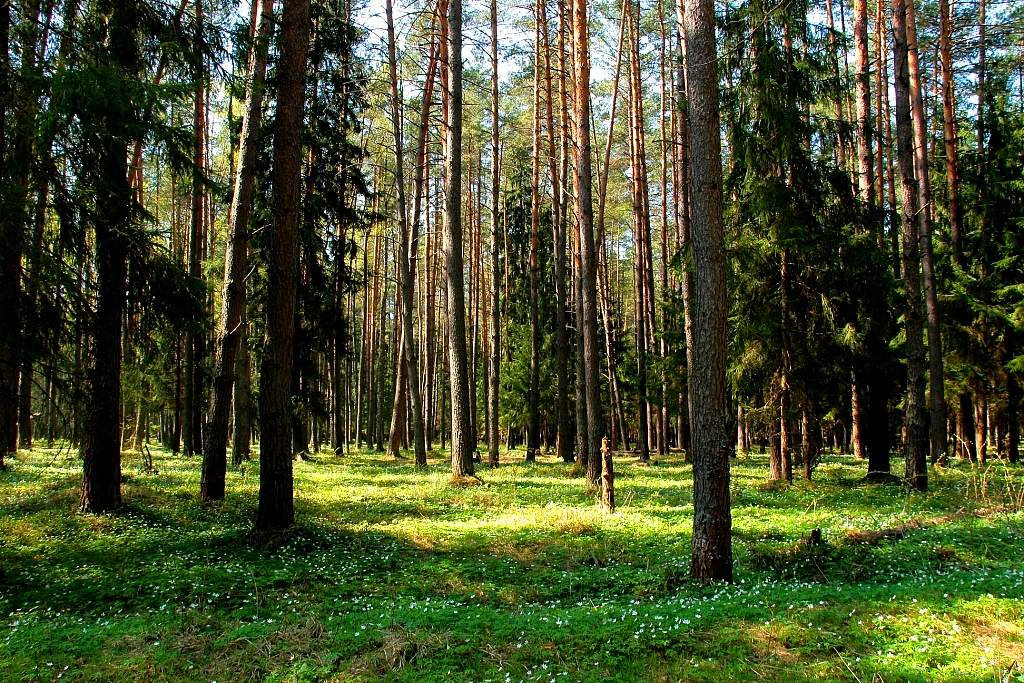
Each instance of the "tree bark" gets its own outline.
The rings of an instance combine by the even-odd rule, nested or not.
[[[295,318],[298,265],[298,229],[301,207],[302,135],[304,121],[306,66],[311,26],[309,0],[284,0],[283,9],[280,56],[277,69],[278,91],[273,154],[274,166],[272,209],[273,230],[268,254],[267,333],[261,372],[260,412],[261,436],[259,505],[256,526],[261,532],[287,528],[294,520],[292,453],[292,417],[291,392],[294,355]]]
[[[491,276],[490,334],[487,393],[488,417],[487,437],[490,467],[497,467],[499,462],[500,369],[501,361],[500,298],[499,208],[500,172],[498,49],[497,0],[490,0],[491,53],[491,225],[490,248]]]
[[[906,26],[908,42],[908,62],[911,108],[914,138],[915,167],[918,180],[918,225],[925,300],[927,343],[929,370],[929,414],[930,461],[934,462],[944,455],[947,447],[946,418],[946,406],[944,390],[944,367],[932,239],[932,202],[928,158],[928,133],[921,87],[914,0],[906,0]]]
[[[686,442],[687,458],[692,457],[693,382],[694,354],[694,289],[692,259],[692,228],[690,212],[691,202],[689,160],[689,109],[687,101],[686,66],[686,56],[685,3],[681,1],[677,3],[676,24],[679,39],[679,52],[677,72],[677,96],[679,100],[675,108],[677,137],[675,166],[678,170],[675,183],[677,187],[675,199],[677,226],[677,246],[682,257],[681,291],[684,308],[684,335],[686,343],[686,367],[687,376],[686,407],[688,432]]]
[[[915,175],[908,47],[906,0],[893,0],[893,20],[896,122],[897,126],[897,148],[902,190],[902,267],[906,301],[904,314],[907,356],[907,390],[905,404],[906,443],[905,448],[906,478],[909,485],[918,490],[927,490],[927,461],[928,451],[927,410],[925,402],[925,371],[926,361],[923,340],[923,322],[921,312],[921,285],[919,237],[917,215],[919,208],[918,179]]]
[[[530,349],[529,380],[527,402],[527,425],[526,462],[534,461],[540,445],[540,419],[539,410],[540,358],[542,339],[539,316],[540,276],[539,251],[541,138],[540,85],[541,63],[541,14],[542,0],[535,0],[535,39],[534,62],[533,121],[531,160],[531,214],[529,250],[529,303]]]
[[[233,386],[233,395],[232,462],[236,468],[251,457],[251,370],[248,340],[248,322],[244,305],[239,324],[239,347],[236,359],[236,371]]]
[[[97,295],[93,324],[93,360],[90,376],[90,399],[88,403],[87,425],[83,447],[83,479],[81,505],[83,512],[103,513],[118,508],[121,503],[121,432],[120,428],[122,327],[127,284],[128,238],[126,234],[132,219],[132,190],[128,176],[128,143],[124,121],[104,121],[104,133],[97,142],[95,163],[97,174],[95,232]],[[106,38],[100,50],[101,62],[128,75],[138,75],[141,69],[141,56],[137,40],[138,10],[133,3],[103,2],[95,11],[105,14]]]
[[[561,178],[555,146],[555,129],[553,111],[554,90],[552,83],[552,63],[547,16],[542,3],[538,2],[544,50],[545,112],[548,135],[548,159],[549,175],[552,187],[553,271],[555,290],[555,311],[556,421],[557,431],[556,446],[557,456],[565,463],[573,462],[572,431],[569,412],[569,334],[567,310],[566,275],[566,218],[562,210],[562,198]]]
[[[950,227],[950,242],[953,250],[954,262],[962,269],[965,264],[961,236],[963,231],[959,197],[959,164],[957,140],[957,124],[955,114],[955,84],[953,76],[952,33],[949,0],[939,0],[940,25],[939,40],[941,63],[941,80],[943,123],[943,139],[945,154],[945,165],[948,196],[948,208]]]
[[[650,261],[650,219],[647,186],[648,181],[644,129],[643,97],[639,58],[639,10],[630,0],[624,4],[625,17],[629,32],[629,139],[630,145],[632,210],[634,243],[635,329],[635,346],[637,358],[638,444],[640,462],[648,462],[650,458],[650,405],[648,393],[648,357],[649,345],[648,334],[650,323],[648,310],[652,296],[652,265]]]
[[[256,4],[251,48],[248,59],[245,109],[239,141],[240,160],[234,181],[234,190],[230,209],[225,255],[224,280],[213,371],[213,389],[203,462],[200,496],[204,500],[221,500],[225,494],[226,454],[229,412],[238,364],[238,353],[243,333],[246,298],[246,277],[248,269],[248,248],[249,226],[255,191],[257,155],[262,114],[263,90],[272,20],[272,0],[259,0]]]
[[[193,164],[191,193],[188,271],[190,278],[201,280],[206,223],[205,216],[205,189],[203,177],[206,161],[206,88],[205,65],[200,47],[197,43],[194,47],[196,55],[195,72],[196,90],[194,98],[193,125]],[[185,366],[186,378],[184,400],[184,453],[188,456],[200,453],[202,449],[203,360],[205,355],[205,338],[203,330],[193,329],[188,334],[186,343]],[[201,35],[204,23],[203,0],[195,0],[195,18],[197,35]]]
[[[724,232],[722,222],[722,180],[714,5],[712,0],[687,0],[685,10],[685,31],[687,51],[686,80],[689,111],[693,119],[701,123],[688,128],[689,167],[692,195],[691,214],[695,268],[694,360],[692,389],[693,491],[694,511],[691,566],[694,579],[732,581],[731,519],[729,457],[730,452],[729,415],[725,378],[726,330],[726,300]]]
[[[588,481],[593,488],[598,486],[601,468],[598,456],[604,431],[604,423],[599,370],[600,354],[597,327],[597,254],[593,230],[591,118],[590,85],[590,58],[586,0],[573,0],[571,4],[573,42],[575,54],[574,105],[574,175],[577,227],[579,234],[581,287],[582,291],[582,331],[585,385],[587,400]]]
[[[461,203],[462,199],[462,135],[463,129],[462,0],[451,0],[448,9],[448,56],[447,65],[449,94],[448,101],[448,127],[446,131],[446,209],[444,237],[448,290],[448,340],[451,413],[451,455],[453,480],[473,473],[466,338],[464,269]]]
[[[398,262],[402,309],[402,351],[408,386],[413,427],[413,443],[416,462],[426,464],[426,451],[419,374],[418,350],[413,327],[415,270],[412,254],[414,248],[406,205],[404,163],[403,130],[403,105],[398,86],[397,61],[392,3],[391,0],[385,0],[387,18],[389,70],[391,83],[392,129],[395,147],[395,180],[399,226],[401,237]],[[397,449],[392,441],[392,455],[398,456]],[[393,420],[398,419],[396,410]]]

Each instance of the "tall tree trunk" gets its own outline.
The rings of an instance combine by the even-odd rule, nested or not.
[[[97,175],[95,233],[97,294],[93,325],[93,362],[90,374],[90,395],[83,451],[83,480],[81,506],[83,511],[98,513],[113,510],[121,505],[121,433],[120,428],[122,325],[127,284],[128,241],[125,233],[132,219],[132,190],[128,176],[128,141],[123,121],[106,121],[105,132],[97,142],[95,163]],[[93,10],[104,15],[106,34],[100,62],[127,75],[138,75],[141,70],[141,56],[137,40],[138,10],[133,3],[102,2]]]
[[[582,327],[585,385],[587,400],[588,466],[587,476],[589,484],[595,488],[599,485],[601,468],[599,455],[604,428],[599,366],[600,354],[597,327],[597,252],[593,230],[591,119],[590,84],[590,56],[586,0],[572,0],[571,5],[573,45],[575,50],[574,119],[574,178],[577,224],[579,233],[580,263],[582,286]]]
[[[921,89],[921,81],[918,54],[914,0],[905,0],[908,47],[908,62],[911,108],[914,138],[915,165],[918,182],[918,225],[925,300],[929,371],[929,414],[930,460],[934,462],[944,456],[947,446],[946,421],[946,406],[944,390],[944,368],[932,239],[932,202],[928,158],[928,131]]]
[[[196,62],[194,66],[196,74],[193,120],[193,159],[194,169],[192,173],[188,271],[190,277],[199,280],[202,276],[202,267],[205,233],[205,189],[203,175],[206,164],[206,88],[205,65],[201,50],[195,45]],[[185,361],[184,428],[185,456],[200,453],[202,449],[203,358],[205,354],[205,339],[203,330],[193,330],[187,336]],[[203,32],[204,17],[202,0],[195,0],[195,16],[197,35]]]
[[[610,292],[605,241],[605,218],[608,183],[619,93],[619,87],[626,31],[626,9],[628,0],[624,0],[620,20],[615,72],[612,82],[608,133],[605,140],[603,160],[599,167],[598,182],[597,246],[598,252],[597,277],[600,307],[605,345],[605,361],[609,380],[612,408],[611,433],[611,447],[616,449],[619,436],[617,430],[621,432],[625,448],[629,449],[629,440],[625,430],[620,395],[618,374],[615,363],[615,336],[613,319],[609,304]],[[578,401],[582,398],[583,418],[581,422],[585,427],[586,413],[586,397],[581,336],[578,341],[577,380],[580,387]],[[582,290],[577,282],[577,327],[582,319]],[[578,437],[578,447],[584,455],[587,447],[587,436],[583,433],[582,440]]]
[[[464,269],[461,208],[462,194],[462,131],[463,127],[462,50],[462,0],[451,0],[448,9],[448,56],[447,65],[449,94],[448,101],[448,123],[446,142],[446,209],[444,242],[447,270],[448,298],[448,339],[451,406],[451,454],[453,479],[473,474],[466,338]]]
[[[945,167],[948,190],[948,208],[950,227],[950,243],[953,250],[954,261],[962,270],[965,266],[965,262],[961,238],[963,230],[959,198],[959,164],[957,138],[957,124],[955,112],[955,84],[953,76],[952,39],[952,25],[949,0],[939,0],[940,25],[939,40],[941,63],[941,79],[943,122],[943,139],[945,154]]]
[[[488,417],[487,437],[490,467],[497,467],[499,462],[500,369],[501,365],[500,295],[501,280],[499,264],[499,196],[500,170],[498,52],[497,0],[490,0],[491,53],[491,225],[490,248],[491,275],[490,334],[487,393]]]
[[[32,350],[41,347],[39,306],[40,274],[44,231],[46,224],[49,185],[45,173],[32,173],[32,164],[26,163],[20,168],[24,154],[36,156],[36,165],[45,169],[53,163],[50,157],[51,140],[43,140],[33,143],[39,108],[41,93],[26,87],[16,111],[15,121],[18,131],[12,187],[20,207],[13,207],[18,218],[24,221],[23,230],[32,236],[30,250],[25,254],[28,267],[21,316],[22,334],[27,343],[23,346],[19,388],[20,392],[18,427],[18,439],[20,448],[31,449],[33,437],[33,419],[32,408],[35,360],[37,353]],[[22,33],[21,70],[26,77],[23,82],[30,83],[37,73],[37,65],[44,56],[54,2],[49,2],[41,14],[39,0],[22,3],[24,29]],[[77,3],[69,1],[64,18],[68,29],[74,31]],[[65,63],[71,39],[65,37],[61,42],[58,63]],[[33,188],[36,195],[34,211],[30,211],[29,193]]]
[[[38,30],[39,0],[21,3],[22,39],[22,52],[19,59],[21,77],[17,82],[11,78],[10,41],[11,15],[8,1],[0,11],[0,46],[4,50],[0,62],[0,92],[2,96],[0,132],[0,243],[0,272],[4,285],[0,290],[0,309],[5,312],[4,328],[0,335],[0,460],[1,467],[5,453],[14,453],[18,448],[19,398],[19,372],[22,366],[22,356],[26,355],[22,314],[22,257],[26,247],[25,238],[30,232],[29,194],[38,96],[29,85],[36,77],[36,45]],[[31,373],[25,373],[22,382],[30,393]],[[7,108],[11,110],[11,128],[7,127]]]
[[[17,221],[15,197],[11,196],[13,188],[8,179],[11,167],[8,121],[7,111],[13,99],[13,86],[10,65],[10,40],[11,2],[0,2],[0,202],[0,278],[7,284],[0,288],[0,309],[7,311],[7,321],[0,331],[0,469],[4,468],[6,455],[14,453],[17,448],[17,396],[20,340],[20,265],[23,231]]]
[[[204,500],[221,500],[225,494],[226,454],[229,413],[236,376],[237,360],[244,324],[243,320],[246,303],[246,277],[248,269],[248,237],[255,190],[257,155],[262,114],[263,89],[272,21],[272,0],[259,0],[254,7],[255,12],[251,46],[247,66],[247,82],[245,108],[239,142],[240,162],[236,173],[228,224],[221,309],[217,332],[213,371],[213,387],[199,495]]]
[[[426,463],[426,452],[420,384],[418,352],[413,326],[415,269],[412,254],[414,248],[411,233],[405,195],[403,131],[403,105],[398,86],[397,61],[392,4],[391,0],[386,0],[386,9],[388,28],[388,42],[389,72],[391,80],[392,128],[395,147],[395,179],[399,227],[401,235],[398,263],[402,308],[402,350],[410,398],[413,428],[413,445],[417,463]],[[392,442],[393,455],[398,456],[397,450]]]
[[[281,49],[277,70],[278,90],[273,154],[274,169],[272,207],[273,231],[268,252],[267,317],[266,341],[261,371],[260,414],[261,435],[259,504],[256,526],[261,532],[282,529],[291,525],[294,518],[292,455],[292,419],[291,392],[294,355],[295,317],[298,271],[298,229],[301,207],[302,141],[305,101],[306,66],[311,26],[309,0],[285,0],[283,6]]]
[[[888,31],[880,30],[881,42],[879,48],[879,78],[878,89],[881,95],[879,137],[880,137],[879,152],[880,156],[878,168],[881,177],[881,169],[885,167],[886,183],[886,204],[889,220],[891,252],[891,263],[895,279],[900,279],[899,231],[897,224],[898,217],[896,200],[895,169],[896,164],[892,157],[894,148],[892,131],[889,92],[888,61]],[[884,13],[880,12],[876,18],[880,23],[884,23]],[[887,156],[886,163],[882,161],[881,156]],[[881,196],[878,201],[881,205]]]
[[[635,310],[635,338],[637,361],[638,422],[639,457],[642,462],[648,462],[650,457],[649,431],[650,405],[648,394],[648,363],[650,316],[648,310],[652,296],[652,266],[650,258],[650,220],[647,190],[647,175],[644,127],[643,96],[639,58],[639,7],[630,1],[625,4],[626,18],[630,36],[629,51],[630,76],[629,81],[629,129],[634,250]]]
[[[729,413],[725,378],[726,328],[725,254],[722,218],[722,180],[714,6],[712,0],[686,0],[685,31],[687,51],[686,76],[689,111],[700,125],[689,126],[689,172],[692,194],[691,214],[695,268],[694,361],[692,390],[693,490],[694,512],[692,546],[692,574],[696,580],[732,580],[731,519],[729,457],[730,452]]]
[[[535,30],[533,120],[531,170],[531,214],[529,250],[529,300],[530,354],[527,405],[527,429],[526,462],[534,461],[540,445],[540,424],[539,403],[540,381],[540,358],[542,342],[542,334],[539,317],[540,278],[539,247],[540,206],[541,196],[540,180],[541,148],[541,85],[541,46],[542,0],[535,0]]]
[[[676,181],[677,188],[675,197],[677,228],[677,247],[682,256],[681,292],[684,306],[684,333],[686,344],[686,358],[687,378],[686,405],[688,432],[686,446],[688,459],[692,456],[693,383],[694,355],[694,289],[692,261],[692,228],[690,212],[691,204],[689,157],[689,107],[687,101],[685,3],[681,1],[677,3],[676,22],[679,44],[679,51],[676,86],[678,101],[675,108],[677,134]]]
[[[561,177],[555,145],[555,129],[553,111],[554,91],[552,81],[552,63],[547,16],[541,1],[539,11],[544,50],[545,112],[548,135],[548,163],[552,194],[553,259],[556,308],[555,312],[556,420],[557,431],[556,448],[558,457],[565,463],[573,462],[572,429],[569,412],[569,337],[566,284],[566,233],[567,221],[563,211]]]
[[[918,490],[927,490],[927,465],[928,447],[927,410],[925,402],[925,351],[923,341],[923,322],[921,312],[921,283],[919,237],[917,215],[919,208],[917,186],[918,179],[915,175],[908,47],[906,0],[893,0],[893,20],[896,122],[897,126],[897,148],[902,190],[902,268],[906,299],[904,318],[906,332],[907,364],[907,390],[905,404],[906,442],[905,446],[906,476],[909,485]]]
[[[661,162],[660,185],[661,222],[660,235],[660,276],[659,281],[661,297],[666,297],[669,290],[668,263],[669,201],[668,183],[669,173],[669,131],[666,126],[670,104],[667,67],[670,57],[665,15],[665,4],[662,0],[658,5],[660,44],[659,60],[660,106],[659,117]],[[661,332],[659,342],[659,354],[662,361],[660,372],[661,385],[660,390],[658,449],[660,454],[667,455],[669,448],[669,435],[670,431],[667,359],[669,352],[666,336],[669,328],[665,307],[661,307]]]
[[[854,0],[854,33],[856,76],[858,182],[860,197],[866,204],[871,205],[875,202],[874,173],[872,153],[871,98],[868,47],[867,18],[867,0]]]

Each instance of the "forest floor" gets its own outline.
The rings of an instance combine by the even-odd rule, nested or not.
[[[433,453],[427,473],[377,454],[321,455],[296,464],[297,527],[287,535],[262,539],[251,531],[259,477],[255,462],[228,474],[228,499],[220,505],[198,503],[199,462],[154,449],[155,472],[146,474],[139,454],[125,455],[124,511],[111,517],[78,514],[80,463],[71,452],[39,449],[20,453],[0,475],[0,680],[177,681],[673,681],[677,680],[1024,681],[1024,468],[961,466],[932,470],[929,494],[909,494],[897,486],[861,484],[864,465],[846,456],[827,455],[811,483],[768,485],[766,455],[746,454],[734,462],[733,500],[736,585],[701,587],[688,580],[692,504],[690,468],[675,454],[645,468],[626,455],[616,460],[618,511],[604,515],[568,467],[547,456],[530,466],[510,452],[499,470],[479,469],[482,485],[451,488],[444,453]],[[820,528],[822,543],[805,540]]]

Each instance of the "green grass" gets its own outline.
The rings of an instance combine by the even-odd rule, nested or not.
[[[688,580],[692,506],[690,468],[676,455],[642,468],[626,457],[616,461],[618,512],[604,515],[567,467],[547,457],[530,466],[513,452],[499,470],[479,469],[483,485],[451,488],[443,454],[434,453],[427,473],[372,453],[337,458],[324,454],[295,466],[298,527],[279,538],[257,538],[251,530],[259,475],[253,462],[228,475],[228,500],[213,506],[197,502],[199,463],[155,450],[156,473],[145,474],[137,454],[125,457],[124,510],[114,517],[78,514],[79,461],[66,452],[40,450],[20,454],[0,476],[0,680],[126,681],[419,681],[856,680],[1024,681],[1024,515],[1014,503],[1024,487],[1024,471],[997,464],[986,470],[964,466],[933,470],[927,495],[859,483],[864,465],[832,455],[816,470],[816,481],[786,488],[766,485],[766,456],[746,455],[733,463],[735,586],[698,586]],[[916,520],[903,534],[858,540],[851,532],[892,529]],[[824,533],[822,546],[802,542],[815,527]]]

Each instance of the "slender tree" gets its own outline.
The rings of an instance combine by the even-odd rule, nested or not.
[[[498,33],[497,0],[490,0],[491,53],[491,212],[490,259],[491,267],[490,308],[490,343],[489,347],[487,392],[488,412],[487,437],[490,467],[497,467],[499,462],[499,426],[501,357],[500,300],[501,277],[500,264],[499,206],[500,170],[498,51]]]
[[[254,3],[254,23],[248,59],[245,105],[239,142],[240,160],[234,180],[234,189],[229,213],[225,252],[224,279],[213,366],[213,388],[203,461],[200,495],[203,500],[218,500],[224,497],[229,410],[239,362],[238,355],[244,331],[243,315],[246,304],[246,278],[248,267],[249,226],[255,193],[259,131],[262,120],[263,89],[272,19],[272,0],[260,0]]]
[[[448,121],[445,144],[446,178],[446,208],[444,238],[448,291],[448,347],[451,409],[451,458],[453,480],[473,474],[469,393],[469,377],[466,338],[462,213],[462,137],[463,127],[462,0],[450,0],[448,8],[448,58],[447,62],[448,88]]]
[[[929,366],[929,429],[931,462],[935,462],[945,454],[947,443],[946,422],[945,377],[932,237],[933,210],[928,155],[928,134],[920,73],[914,0],[906,0],[906,25],[911,114],[913,129],[915,170],[918,180],[917,190],[919,210],[917,214],[925,302],[928,362]]]
[[[579,236],[583,357],[586,399],[588,461],[587,478],[590,485],[596,489],[600,484],[601,471],[600,456],[604,425],[599,364],[600,352],[597,328],[598,305],[597,288],[597,247],[595,243],[593,226],[591,121],[590,56],[586,0],[572,0],[571,7],[574,55],[574,179],[576,219]]]
[[[919,237],[917,215],[919,210],[917,186],[918,180],[914,169],[913,130],[911,111],[910,77],[908,61],[907,11],[906,0],[892,0],[894,45],[895,111],[897,130],[897,149],[902,191],[901,235],[902,239],[902,267],[906,301],[904,316],[907,356],[907,389],[905,403],[906,442],[905,446],[906,478],[910,486],[918,490],[927,490],[927,459],[928,449],[927,408],[925,402],[925,371],[926,359],[923,338],[923,322],[921,312],[921,282]]]
[[[392,4],[391,0],[385,1],[388,30],[388,53],[392,115],[392,127],[395,155],[395,183],[399,230],[401,235],[397,267],[399,271],[399,283],[401,298],[401,352],[410,401],[413,427],[413,444],[417,463],[426,462],[426,451],[421,397],[418,352],[413,323],[414,309],[414,285],[415,273],[412,255],[413,246],[406,200],[405,187],[403,131],[403,104],[398,84],[397,57]],[[393,411],[392,432],[396,433],[397,411]],[[390,446],[393,455],[398,456],[397,444],[392,439]],[[396,381],[396,396],[401,396],[401,381]]]
[[[540,204],[541,190],[540,186],[541,146],[541,48],[542,0],[535,0],[535,25],[532,144],[531,161],[531,210],[529,248],[529,309],[530,343],[529,378],[527,402],[527,429],[526,462],[534,461],[540,446],[540,361],[542,342],[542,331],[539,317],[540,297]]]

